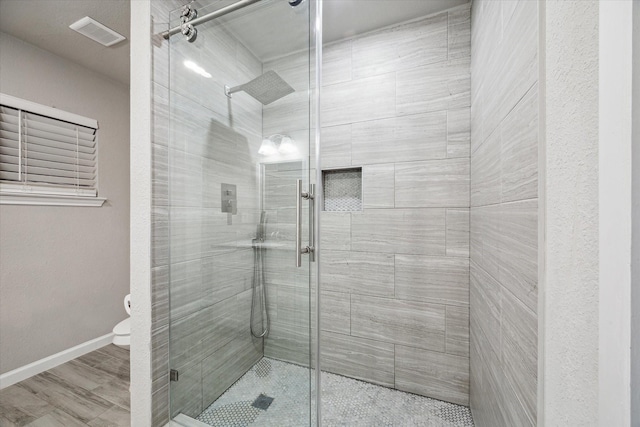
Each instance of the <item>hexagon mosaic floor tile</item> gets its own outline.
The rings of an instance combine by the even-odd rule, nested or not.
[[[263,358],[196,419],[214,427],[272,426],[277,427],[298,427],[310,425],[311,415],[308,398],[312,393],[313,371],[300,366],[268,358]],[[469,408],[413,394],[387,388],[334,374],[322,372],[322,425],[326,427],[342,426],[355,427],[405,427],[418,426],[441,427],[473,427],[473,422]]]

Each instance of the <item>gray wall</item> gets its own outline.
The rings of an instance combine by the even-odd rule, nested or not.
[[[172,38],[171,61],[156,62],[156,79],[153,86],[155,107],[153,207],[155,225],[162,228],[155,232],[153,267],[154,287],[160,292],[167,286],[171,309],[164,305],[156,315],[164,314],[165,320],[154,319],[154,328],[164,346],[155,353],[160,357],[167,352],[166,316],[171,323],[169,368],[179,370],[180,381],[171,383],[171,416],[181,413],[195,417],[262,357],[262,342],[249,334],[253,253],[251,246],[259,216],[256,164],[262,136],[262,104],[245,94],[236,94],[230,102],[224,94],[224,84],[234,86],[253,79],[262,73],[262,64],[240,43],[220,26],[205,26],[199,30],[198,43],[191,44],[181,37]],[[221,183],[237,184],[237,215],[221,212]],[[186,60],[192,60],[210,73],[214,78],[201,77],[184,66]],[[158,381],[165,381],[167,368],[158,369]],[[170,69],[170,81],[159,72]]]
[[[101,208],[0,205],[0,239],[2,246],[0,253],[0,373],[4,373],[111,332],[113,326],[127,316],[122,303],[124,296],[129,293],[129,119],[128,87],[8,35],[0,32],[0,90],[4,93],[92,118],[99,121],[99,195],[108,199]]]
[[[188,1],[158,1],[151,1],[151,18],[153,43],[150,47],[152,60],[151,105],[152,137],[151,158],[151,184],[152,188],[151,201],[151,319],[152,336],[151,347],[152,394],[151,398],[152,412],[152,426],[163,426],[170,420],[169,379],[169,157],[168,153],[169,137],[169,43],[163,40],[158,34],[169,28],[169,13]]]
[[[363,212],[322,212],[322,366],[325,370],[379,384],[462,404],[468,404],[469,372],[468,348],[470,85],[470,13],[468,6],[324,47],[322,115],[322,168],[359,167],[363,169]],[[291,99],[288,106],[264,108],[264,132],[304,129],[304,117],[300,114],[291,117],[291,111],[296,111],[295,99]],[[303,63],[299,54],[264,64],[294,78]],[[279,358],[292,359],[286,351],[280,351]]]
[[[472,70],[471,77],[472,99],[471,126],[471,277],[470,289],[471,355],[471,406],[476,424],[480,426],[536,426],[537,386],[537,370],[538,204],[538,24],[537,1],[508,1],[478,0],[472,4]]]
[[[275,244],[267,249],[265,266],[271,328],[265,344],[265,355],[304,366],[310,366],[310,283],[309,266],[305,257],[301,268],[295,267],[295,203],[296,179],[303,179],[303,188],[308,188],[306,168],[309,161],[310,121],[310,103],[309,86],[313,71],[309,62],[310,55],[308,51],[301,52],[274,60],[267,60],[264,64],[264,71],[274,70],[289,84],[294,88],[296,92],[263,107],[263,133],[265,137],[275,134],[286,134],[294,140],[299,152],[293,159],[278,155],[261,159],[265,162],[264,191],[264,206],[269,216],[267,242]],[[308,203],[303,203],[303,218],[308,218]],[[302,236],[308,236],[307,221],[303,221]]]
[[[300,269],[295,266],[295,203],[296,179],[302,179],[303,170],[299,161],[284,161],[265,165],[264,188],[265,186],[264,204],[268,217],[266,240],[267,246],[264,265],[270,323],[270,331],[265,342],[265,356],[294,363],[303,366],[310,366],[310,327],[311,323],[309,272],[306,256]],[[303,209],[303,218],[308,218],[308,209]],[[305,226],[301,236],[307,236],[307,230]],[[302,140],[299,135],[296,139],[299,144]],[[284,99],[276,102],[289,102]],[[308,376],[300,381],[309,380]]]

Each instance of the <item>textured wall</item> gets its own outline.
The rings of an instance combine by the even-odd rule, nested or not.
[[[594,425],[598,419],[598,348],[599,291],[598,162],[598,121],[599,1],[546,1],[546,56],[546,175],[547,202],[546,207],[546,265],[544,342],[545,346],[544,411],[545,425]]]
[[[129,156],[128,151],[129,129],[128,87],[6,34],[0,32],[0,87],[3,93],[96,119],[99,123],[99,195],[108,199],[101,208],[75,207],[2,205],[0,209],[0,238],[2,245],[0,257],[0,373],[4,373],[109,333],[116,324],[127,316],[121,301],[129,291]]]
[[[504,1],[480,0],[472,3],[472,67],[471,77],[472,99],[471,126],[471,276],[470,290],[471,356],[471,407],[478,426],[536,426],[537,376],[538,198],[538,6],[536,1]]]
[[[469,80],[470,38],[469,6],[463,7],[326,46],[324,52],[322,114],[322,168],[363,167],[363,210],[359,212],[322,212],[322,368],[329,371],[387,386],[468,405],[468,361],[469,211],[470,91]],[[305,128],[305,116],[291,114],[297,107],[293,97],[288,104],[264,108],[264,134]],[[293,55],[264,65],[294,79],[303,62],[301,55]],[[291,359],[290,352],[280,351],[279,358]]]
[[[130,284],[131,296],[134,306],[131,315],[131,339],[130,358],[131,380],[131,424],[140,427],[149,427],[162,423],[163,418],[168,419],[168,410],[162,411],[157,407],[152,408],[156,394],[152,394],[153,389],[157,389],[159,382],[157,378],[152,378],[151,372],[159,360],[156,356],[152,361],[152,354],[156,354],[157,342],[151,342],[152,319],[151,246],[151,214],[152,140],[151,43],[151,1],[135,1],[131,5],[131,15],[136,24],[131,26],[131,57],[136,59],[131,61],[130,120],[131,124],[130,147],[130,197],[132,201],[130,213]],[[167,383],[163,390],[168,390]]]

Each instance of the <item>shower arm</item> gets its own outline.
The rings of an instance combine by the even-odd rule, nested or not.
[[[223,16],[227,14],[243,8],[263,0],[240,0],[240,1],[197,18],[188,21],[188,24],[195,26]],[[182,32],[182,26],[178,26],[173,28],[162,33],[163,39],[169,39],[172,35],[177,34]]]
[[[239,92],[243,90],[243,87],[246,85],[239,85],[234,87],[230,87],[227,85],[225,85],[224,88],[225,95],[230,98],[231,98],[233,93]]]

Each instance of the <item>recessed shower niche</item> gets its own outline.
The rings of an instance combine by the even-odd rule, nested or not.
[[[348,212],[362,210],[362,168],[346,168],[342,169],[327,170],[323,171],[324,207],[323,211]]]

